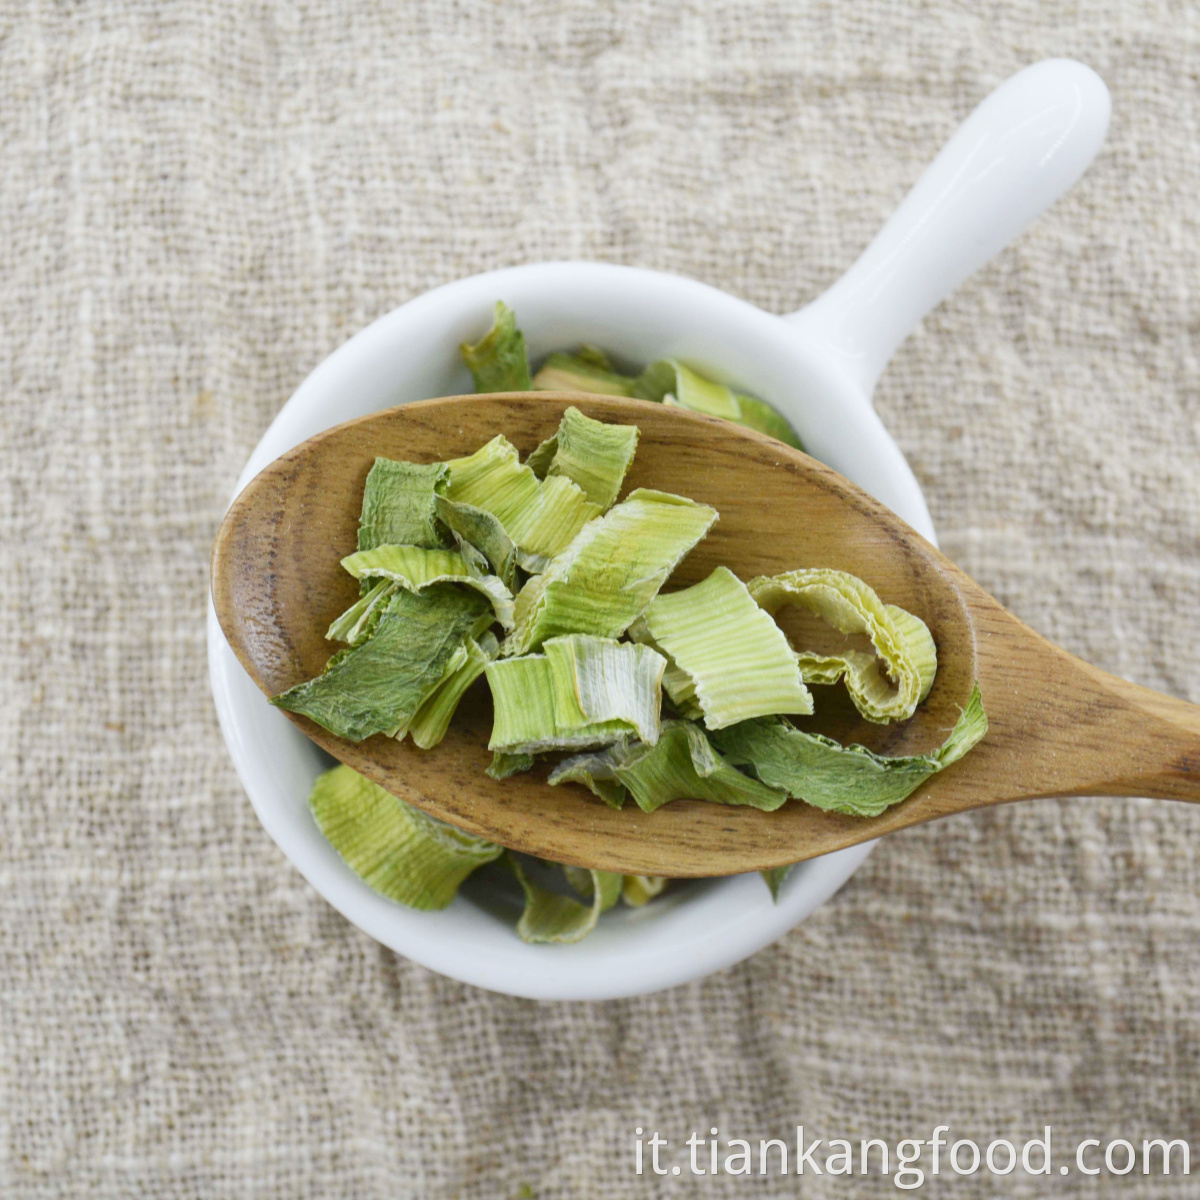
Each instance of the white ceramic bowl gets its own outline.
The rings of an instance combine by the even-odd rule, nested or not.
[[[1099,78],[1077,63],[1053,59],[1013,76],[972,114],[852,270],[815,304],[784,320],[700,282],[646,270],[586,262],[547,263],[491,272],[440,287],[392,311],[352,338],[314,370],[280,412],[249,459],[236,491],[274,458],[325,428],[384,407],[473,390],[457,346],[484,333],[497,298],[514,308],[534,361],[554,349],[595,341],[631,367],[671,355],[775,403],[795,425],[810,452],[861,485],[932,540],[935,534],[918,483],[870,405],[870,392],[888,357],[920,317],[1072,183],[1098,149],[1107,125],[1108,96]],[[778,938],[837,891],[871,850],[868,843],[806,863],[794,870],[775,904],[757,875],[681,884],[642,909],[616,908],[582,944],[528,947],[515,936],[516,894],[502,872],[475,875],[449,909],[435,914],[411,911],[373,892],[350,872],[319,832],[305,805],[313,779],[330,761],[264,698],[229,650],[210,605],[208,628],[210,672],[220,723],[236,768],[264,827],[305,878],[354,924],[400,954],[456,979],[505,993],[543,999],[598,999],[633,995],[688,981],[737,962]]]

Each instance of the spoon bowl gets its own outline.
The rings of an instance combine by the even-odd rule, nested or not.
[[[300,715],[287,714],[318,745],[406,801],[467,831],[548,860],[628,873],[679,877],[726,875],[794,863],[924,821],[994,803],[1037,796],[1108,792],[1200,799],[1200,709],[1106,675],[1053,646],[1012,616],[895,514],[831,468],[762,434],[675,407],[573,393],[513,393],[447,398],[410,404],[346,423],[308,440],[266,467],[235,500],[219,532],[212,558],[213,599],[223,630],[240,661],[264,692],[272,696],[321,671],[333,650],[323,631],[359,594],[339,560],[354,549],[364,479],[376,456],[431,462],[466,455],[502,431],[524,455],[554,432],[564,409],[573,404],[595,419],[638,426],[642,434],[625,490],[644,486],[681,494],[716,507],[721,519],[676,570],[667,587],[689,586],[723,563],[744,579],[811,565],[845,570],[866,580],[884,599],[924,618],[939,649],[939,668],[933,689],[912,720],[891,726],[871,726],[824,700],[841,689],[817,688],[817,714],[802,727],[895,755],[932,751],[943,741],[978,679],[990,720],[989,735],[965,759],[936,776],[908,800],[871,821],[824,812],[795,800],[773,813],[681,799],[647,815],[631,804],[614,811],[578,786],[547,787],[546,768],[499,783],[485,775],[492,714],[486,686],[476,686],[464,701],[442,744],[428,752],[380,735],[357,744],[334,736]]]

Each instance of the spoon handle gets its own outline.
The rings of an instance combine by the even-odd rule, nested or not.
[[[1124,739],[1112,741],[1102,748],[1110,769],[1110,777],[1097,790],[1098,794],[1141,796],[1200,803],[1200,706],[1161,694],[1091,668],[1102,680],[1103,685],[1125,710],[1129,731]]]
[[[1200,706],[1141,687],[1082,661],[1029,628],[954,569],[972,613],[977,652],[975,664],[989,718],[988,736],[963,761],[928,783],[895,822],[896,826],[1002,802],[1055,796],[1126,795],[1200,802]]]
[[[869,395],[892,354],[920,319],[1012,240],[1077,180],[1100,148],[1108,127],[1111,101],[1105,84],[1089,67],[1068,59],[1048,59],[1021,70],[999,86],[969,115],[850,270],[816,300],[788,318],[808,340],[827,349],[864,393]]]

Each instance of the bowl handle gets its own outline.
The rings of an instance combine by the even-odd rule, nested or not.
[[[786,317],[806,339],[836,358],[842,368],[868,396],[893,353],[922,317],[1022,231],[1079,178],[1101,146],[1109,123],[1110,97],[1104,82],[1087,66],[1069,59],[1047,59],[1019,71],[994,90],[965,120],[853,266],[814,302]]]

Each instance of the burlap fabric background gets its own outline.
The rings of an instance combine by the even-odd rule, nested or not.
[[[809,299],[849,263],[959,119],[1011,70],[1047,54],[1074,54],[1098,68],[1114,93],[1109,145],[1072,195],[925,323],[883,378],[878,406],[921,479],[947,552],[1038,629],[1107,669],[1199,701],[1200,279],[1200,19],[1194,6],[1042,4],[556,3],[38,3],[4,5],[0,35],[0,310],[3,435],[3,817],[0,834],[0,1194],[17,1197],[535,1197],[795,1195],[796,1182],[632,1178],[633,1128],[785,1137],[798,1121],[822,1136],[922,1137],[942,1122],[958,1137],[1127,1137],[1200,1135],[1199,812],[1145,801],[1046,801],[955,820],[894,838],[807,924],[739,968],[663,995],[598,1005],[537,1004],[473,991],[398,959],[352,928],[309,889],[262,832],[225,756],[207,686],[204,637],[208,549],[234,478],[271,417],[313,366],[367,321],[435,284],[501,264],[576,255],[686,272],[782,313]],[[1105,1182],[1015,1177],[956,1181],[956,1196],[1106,1196]],[[805,1177],[805,1198],[892,1194],[887,1182]],[[1109,1178],[1124,1196],[1193,1197],[1195,1182]]]

